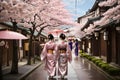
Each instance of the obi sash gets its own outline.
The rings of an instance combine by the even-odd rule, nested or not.
[[[59,51],[59,53],[66,53],[66,48],[60,48]]]
[[[47,52],[53,54],[53,49],[48,49]]]

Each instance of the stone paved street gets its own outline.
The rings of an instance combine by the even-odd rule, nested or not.
[[[83,59],[79,58],[81,57],[75,58],[73,54],[73,60],[71,64],[69,64],[69,69],[68,76],[66,76],[64,80],[110,80],[108,79],[102,74],[97,71],[94,67],[95,66],[91,66],[91,64],[90,64]],[[28,80],[48,80],[47,77],[48,77],[47,74],[44,70],[44,68],[43,70],[44,65],[42,65],[38,68],[25,79]],[[61,80],[59,76],[57,76],[53,79],[56,80]]]

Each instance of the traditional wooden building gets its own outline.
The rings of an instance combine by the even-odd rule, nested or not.
[[[102,20],[100,19],[104,16],[102,14],[108,10],[109,9],[117,5],[115,2],[115,5],[108,7],[109,6],[105,7],[99,7],[98,5],[100,1],[103,1],[101,0],[96,0],[92,8],[88,11],[86,15],[83,16],[85,16],[92,13],[93,14],[91,18],[87,18],[87,21],[83,26],[81,30],[82,31],[86,31],[86,29],[92,29],[90,28],[91,26],[89,25],[93,25],[94,27],[91,27],[95,30],[92,30],[81,39],[83,41],[81,42],[83,46],[83,52],[90,53],[90,55],[96,56],[101,58],[105,61],[109,63],[112,63],[116,65],[120,66],[120,53],[119,55],[120,51],[119,49],[120,47],[120,28],[119,24],[120,26],[120,21],[118,20],[107,19],[109,20],[109,22],[103,25],[103,24],[94,26],[94,23],[95,21]],[[83,17],[79,17],[78,20],[78,21],[81,25],[81,19],[82,21]]]
[[[26,40],[17,40],[17,44],[19,52],[18,50],[18,57],[19,61],[22,61],[23,58],[26,58],[28,53],[26,53],[26,50],[28,50],[29,40],[29,34],[30,36],[28,28],[25,28],[19,25],[18,24],[17,32],[19,32],[28,37],[28,39]],[[3,41],[5,42],[5,45],[4,46],[0,46],[1,52],[0,53],[2,57],[1,56],[2,60],[2,67],[10,66],[12,61],[12,56],[13,50],[14,50],[12,46],[13,46],[13,40],[6,40],[0,39],[0,42]],[[34,50],[33,54],[37,54],[37,55],[41,53],[36,53],[41,51],[38,49],[42,49],[40,47],[40,43],[44,43],[46,38],[46,36],[42,34],[42,35],[39,36],[40,39],[35,39],[35,41],[33,41],[33,52]],[[7,30],[12,30],[13,28],[12,24],[10,23],[0,23],[0,31]]]

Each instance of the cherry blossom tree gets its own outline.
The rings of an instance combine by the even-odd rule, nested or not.
[[[2,58],[3,60],[2,55],[1,53],[3,52],[2,47],[5,46],[5,41],[1,40],[0,41],[0,53],[1,51],[0,56],[0,80],[2,80],[3,79],[2,74]]]
[[[38,36],[41,34],[42,30],[48,30],[43,28],[49,28],[49,29],[53,27],[57,27],[63,25],[70,25],[79,26],[78,24],[71,20],[71,16],[69,12],[65,9],[64,4],[59,0],[1,0],[0,3],[0,22],[10,22],[12,23],[14,27],[14,31],[16,31],[17,27],[17,24],[21,24],[22,21],[23,22],[25,23],[22,23],[24,26],[25,27],[29,28],[30,32],[31,32],[29,49],[31,51],[29,51],[30,53],[28,63],[30,64],[29,62],[31,58],[32,46],[31,46],[33,35],[35,32],[36,30],[38,33],[37,37]],[[15,56],[13,58],[13,63],[15,63],[12,68],[11,72],[14,73],[18,73],[18,68],[17,53],[16,55],[17,51],[16,46],[16,41],[14,41],[14,49],[15,49],[16,49],[13,53]]]
[[[70,34],[75,36],[77,38],[81,38],[85,36],[86,34],[86,32],[82,31],[81,30],[81,29],[83,25],[81,23],[81,27],[76,27],[78,26],[70,28],[71,32],[70,30]]]
[[[108,1],[104,1],[100,3],[99,2],[99,6],[113,6],[116,2],[117,4],[117,0],[106,0]]]
[[[86,34],[89,34],[95,30],[95,28],[94,27],[98,25],[102,26],[110,22],[115,20],[118,21],[120,20],[120,0],[107,0],[100,2],[98,5],[101,7],[110,7],[107,11],[102,14],[104,16],[99,20],[94,22],[94,25],[90,24],[88,28],[84,30]]]
[[[113,7],[109,9],[104,13],[103,14],[104,17],[100,20],[95,22],[94,24],[96,25],[103,25],[110,22],[112,20],[114,20],[119,21],[120,19],[120,0],[106,0],[108,1],[104,1],[100,3],[99,4],[100,7],[107,7],[105,6]],[[101,23],[102,23],[103,24],[101,24]]]
[[[84,30],[86,33],[87,34],[91,34],[94,30],[94,25],[93,24],[89,24],[91,25],[86,29]]]
[[[35,32],[36,31],[38,32],[37,37],[41,34],[42,30],[44,30],[44,27],[45,28],[49,28],[50,29],[52,27],[56,27],[62,25],[67,25],[69,24],[62,19],[66,18],[67,20],[69,19],[70,21],[70,15],[66,9],[65,10],[64,6],[60,0],[50,0],[49,2],[45,3],[45,0],[40,0],[42,1],[38,0],[38,1],[31,0],[26,2],[30,4],[28,5],[32,5],[33,7],[29,7],[29,8],[33,8],[35,6],[36,7],[35,10],[31,10],[34,11],[33,14],[33,16],[23,19],[25,20],[22,21],[27,23],[24,23],[24,26],[28,27],[28,25],[31,33],[29,45],[29,50],[30,50],[29,52],[30,56],[29,54],[28,64],[31,64],[30,60],[31,58],[31,54],[32,50],[31,52],[32,48],[31,45],[33,37],[33,35]],[[48,29],[45,29],[46,31]]]
[[[26,16],[21,13],[25,11],[23,9],[28,6],[25,6],[28,4],[26,4],[20,0],[0,0],[0,22],[11,22],[12,23],[14,28],[13,27],[13,31],[16,31],[17,29],[17,23],[20,22],[21,19],[25,17]],[[14,48],[13,52],[12,65],[11,69],[11,73],[18,73],[18,53],[17,55],[18,51],[17,42],[16,40],[13,40],[13,50]]]

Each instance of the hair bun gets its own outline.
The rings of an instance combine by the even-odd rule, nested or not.
[[[61,33],[60,36],[60,38],[64,40],[66,38],[65,34]]]
[[[49,33],[48,38],[50,40],[54,39],[54,37],[51,33],[50,35]]]

